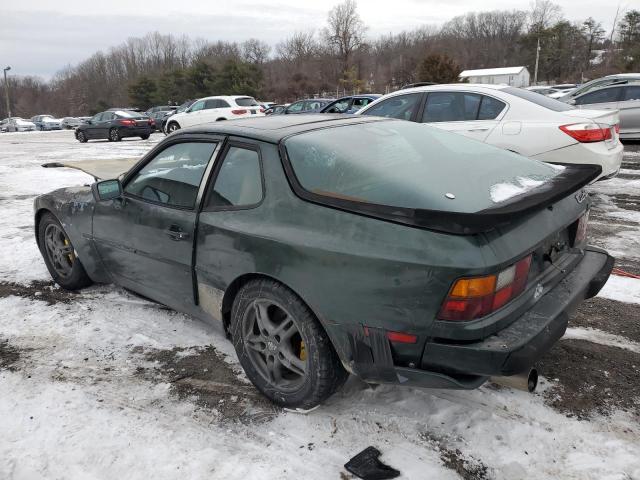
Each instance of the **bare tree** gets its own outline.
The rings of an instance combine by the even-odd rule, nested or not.
[[[335,51],[341,62],[341,68],[343,73],[348,71],[351,66],[352,54],[364,44],[364,36],[367,29],[360,17],[357,11],[357,4],[355,0],[345,0],[337,5],[329,12],[327,20],[328,26],[323,29],[323,35],[327,42]]]
[[[257,39],[251,38],[241,44],[242,56],[243,60],[251,63],[260,65],[266,62],[268,59],[271,48],[267,43]]]

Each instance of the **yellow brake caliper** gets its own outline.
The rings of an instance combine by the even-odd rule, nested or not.
[[[307,355],[304,342],[301,339],[300,344],[300,351],[299,358],[303,361],[305,361],[307,357]]]
[[[74,256],[73,252],[71,252],[67,255],[71,263],[75,262],[74,261]],[[70,243],[68,239],[66,238],[65,237],[64,242],[65,246],[68,246]]]

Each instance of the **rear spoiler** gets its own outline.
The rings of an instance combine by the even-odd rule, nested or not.
[[[495,206],[473,213],[467,213],[436,210],[406,208],[364,203],[342,198],[335,198],[319,195],[302,190],[292,182],[294,189],[299,196],[318,204],[418,228],[458,235],[471,235],[490,231],[498,227],[508,224],[521,217],[543,209],[580,190],[600,175],[602,168],[598,165],[590,165],[563,164],[564,169],[551,179],[538,187],[511,198]],[[578,195],[576,199],[580,204],[585,197]]]

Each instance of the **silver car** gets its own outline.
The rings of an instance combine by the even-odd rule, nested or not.
[[[565,95],[560,97],[554,96],[554,98],[569,104],[571,101],[579,96],[591,91],[595,89],[616,84],[624,84],[635,81],[640,81],[640,73],[624,73],[620,74],[610,75],[592,80],[583,84],[576,88],[568,91]]]
[[[25,120],[20,117],[12,117],[5,120],[7,121],[6,125],[6,132],[15,132],[36,131],[36,126],[32,121]]]
[[[580,109],[598,110],[619,110],[620,122],[620,139],[640,139],[640,80],[636,81],[630,81],[624,84],[616,84],[595,89],[581,95],[569,101],[569,103]]]

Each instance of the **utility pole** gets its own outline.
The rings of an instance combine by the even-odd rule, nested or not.
[[[7,79],[7,73],[11,68],[12,67],[8,66],[4,69],[4,76],[5,96],[7,113],[7,117],[11,117],[10,105],[9,92],[9,87]]]
[[[536,56],[534,74],[534,85],[537,85],[538,71],[539,62],[540,46],[540,38],[539,35],[537,41]]]

